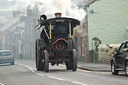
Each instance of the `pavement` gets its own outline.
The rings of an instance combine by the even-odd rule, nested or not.
[[[97,71],[106,72],[110,72],[111,71],[111,67],[110,64],[98,63],[91,63],[84,61],[78,61],[77,67],[80,69],[92,71]]]

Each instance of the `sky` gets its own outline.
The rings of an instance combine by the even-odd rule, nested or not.
[[[83,8],[79,8],[78,5],[78,4],[82,4],[80,5],[84,6],[83,3],[84,2],[88,1],[86,0],[0,0],[0,11],[6,11],[10,10],[8,11],[22,10],[26,11],[27,6],[30,5],[31,5],[32,10],[35,6],[36,4],[37,6],[39,9],[39,10],[42,14],[46,14],[49,18],[53,17],[56,12],[61,12],[63,17],[70,17],[75,18],[81,20],[85,17],[86,13],[84,9]],[[8,1],[10,2],[7,2]]]

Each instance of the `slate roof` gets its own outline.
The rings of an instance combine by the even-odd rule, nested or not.
[[[25,27],[25,22],[21,22],[23,23],[20,23],[10,29],[11,31],[16,29],[16,27]]]
[[[19,18],[14,18],[10,20],[4,25],[0,28],[0,31],[3,32],[10,28],[11,28],[20,22],[18,22],[19,20]]]
[[[8,22],[10,20],[4,17],[0,17],[0,24],[4,24]]]
[[[38,19],[38,16],[40,15],[34,14],[33,15],[26,18],[26,20],[20,23],[20,22],[15,26],[10,29],[10,30],[14,30],[18,27],[25,27],[25,22],[29,22],[30,20],[30,22],[35,20],[33,19]]]
[[[87,7],[91,4],[95,2],[97,0],[83,0],[82,2],[78,4],[78,7]]]

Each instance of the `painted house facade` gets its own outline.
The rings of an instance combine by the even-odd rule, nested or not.
[[[88,21],[88,36],[89,50],[95,49],[94,43],[92,39],[95,37],[99,38],[101,40],[101,44],[118,44],[122,42],[123,41],[128,39],[128,0],[98,0],[94,2],[95,3],[90,4],[88,8],[87,7]]]

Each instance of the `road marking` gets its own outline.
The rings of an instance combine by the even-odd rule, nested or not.
[[[47,76],[50,78],[63,81],[67,81],[65,79],[53,77],[51,76]]]
[[[75,82],[68,80],[64,79],[51,76],[47,76],[48,78],[55,79],[57,80],[70,82],[75,84],[82,85],[86,85],[88,84],[78,83],[80,82]],[[18,65],[26,67],[30,69],[30,71],[31,71],[37,75],[41,76],[45,76],[40,73],[37,73],[34,68],[31,67],[26,65],[20,64],[18,64]],[[85,72],[92,72],[90,71],[86,71],[79,69],[77,70]],[[1,84],[0,82],[0,85],[4,85],[5,84]],[[62,66],[64,66],[63,64]]]
[[[72,83],[80,85],[88,85],[86,84],[80,83],[78,82],[72,82]]]
[[[23,66],[28,68],[33,72],[35,72],[35,69],[29,66],[21,64],[19,64],[17,65]]]
[[[52,76],[48,76],[49,78],[58,80],[71,82],[72,83],[80,85],[88,85],[86,84],[85,84],[77,82],[72,82],[72,81],[60,78],[57,78]]]
[[[29,69],[33,72],[35,72],[34,69],[30,68]]]
[[[35,73],[37,72],[34,73],[40,76],[45,76],[39,73]]]
[[[40,76],[45,76],[41,74],[40,74],[36,72],[35,73],[35,69],[29,66],[21,64],[17,64],[28,68],[31,69],[29,70],[36,74]]]
[[[2,83],[0,83],[0,85],[5,85]]]

